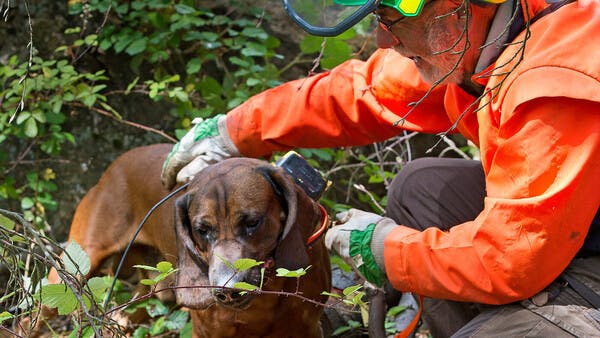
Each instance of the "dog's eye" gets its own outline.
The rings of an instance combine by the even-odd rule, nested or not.
[[[247,235],[251,235],[255,233],[258,229],[262,223],[262,219],[259,219],[255,220],[249,220],[244,223],[245,228]]]
[[[194,226],[194,231],[202,238],[207,240],[210,239],[211,233],[211,227],[207,224],[203,222],[199,222],[201,223],[196,223]]]

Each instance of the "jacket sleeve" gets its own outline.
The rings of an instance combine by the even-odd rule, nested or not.
[[[414,64],[394,51],[381,49],[377,51],[366,61],[350,60],[328,72],[289,82],[264,92],[253,97],[227,114],[226,125],[232,140],[242,154],[252,157],[268,156],[275,151],[283,151],[295,148],[311,148],[364,145],[384,140],[400,133],[402,129],[434,133],[447,130],[451,125],[443,107],[444,86],[434,90],[410,115],[406,116],[410,109],[409,103],[419,100],[428,91],[428,86],[422,81]],[[404,117],[403,123],[392,125]]]
[[[600,175],[600,103],[562,97],[545,97],[526,102],[515,108],[514,112],[493,126],[493,120],[484,123],[480,117],[480,126],[492,132],[483,153],[487,195],[483,210],[475,220],[455,226],[445,233],[434,227],[421,232],[401,226],[393,230],[384,241],[384,259],[387,274],[393,285],[401,291],[412,291],[428,297],[493,304],[501,304],[528,298],[541,290],[554,280],[567,266],[581,246],[600,203],[597,180]],[[486,135],[480,135],[483,143]]]

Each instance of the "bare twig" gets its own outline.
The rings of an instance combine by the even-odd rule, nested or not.
[[[28,21],[29,35],[29,41],[27,45],[29,52],[29,56],[26,71],[20,80],[18,84],[23,84],[23,88],[20,101],[17,105],[13,114],[10,118],[8,124],[13,123],[12,122],[19,112],[23,111],[25,105],[25,101],[27,92],[27,81],[26,81],[29,77],[30,72],[33,61],[33,52],[34,48],[33,43],[33,32],[31,16],[29,8],[29,4],[27,0],[23,0],[24,3]],[[9,5],[6,10],[5,21],[8,14],[8,9],[10,6],[10,0]]]
[[[157,134],[162,136],[170,141],[174,143],[178,141],[177,140],[164,132],[160,130],[147,126],[134,122],[123,119],[116,116],[110,112],[96,107],[88,107],[80,103],[73,102],[71,105],[76,107],[89,109],[97,113],[108,117],[127,125]]]

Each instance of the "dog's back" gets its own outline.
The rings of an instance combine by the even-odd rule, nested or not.
[[[71,224],[68,241],[74,240],[86,251],[91,261],[90,275],[95,274],[105,260],[113,255],[119,254],[125,249],[135,230],[151,207],[169,193],[160,183],[160,174],[165,158],[172,146],[168,144],[157,144],[135,148],[123,154],[110,164],[97,183],[83,198],[77,207]],[[156,249],[168,260],[175,264],[176,258],[175,234],[172,228],[173,220],[173,202],[170,201],[159,207],[150,217],[136,240],[136,244]],[[57,277],[55,273],[49,275],[50,282],[57,282]]]

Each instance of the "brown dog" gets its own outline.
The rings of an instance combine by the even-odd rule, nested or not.
[[[170,201],[157,209],[144,226],[135,243],[143,247],[155,248],[166,259],[177,264],[176,285],[176,297],[178,303],[191,309],[194,337],[318,337],[322,335],[319,320],[324,309],[294,296],[284,296],[268,293],[274,291],[294,292],[323,304],[326,300],[321,291],[329,291],[331,276],[328,253],[322,241],[317,239],[309,249],[307,242],[312,233],[321,226],[326,215],[293,181],[283,170],[260,160],[235,158],[210,166],[199,173],[176,202]],[[90,274],[94,274],[106,259],[123,251],[136,228],[151,207],[168,193],[159,182],[162,164],[172,145],[161,144],[137,148],[122,155],[110,165],[96,186],[89,191],[77,208],[70,231],[69,240],[76,240],[89,255],[91,260]],[[260,266],[239,272],[231,270],[231,264],[243,257],[265,262],[266,271],[261,282]],[[299,279],[275,277],[274,267],[283,267],[290,270],[309,267],[307,274]],[[239,290],[231,289],[237,281],[263,286],[264,293],[240,296]],[[56,274],[49,279],[57,279]]]

